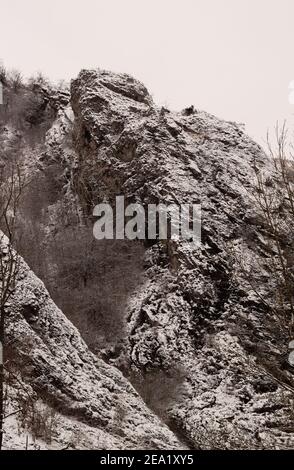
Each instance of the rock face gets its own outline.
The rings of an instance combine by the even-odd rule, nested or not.
[[[79,201],[79,221],[90,218],[95,205],[105,200],[114,204],[116,195],[124,195],[127,202],[138,202],[145,206],[152,203],[179,204],[200,203],[202,208],[202,242],[200,246],[180,239],[145,242],[145,272],[129,299],[128,305],[123,314],[126,333],[115,354],[106,355],[107,364],[91,353],[77,331],[53,303],[44,286],[24,263],[18,288],[13,299],[9,324],[9,337],[15,351],[16,370],[21,370],[21,380],[60,414],[61,426],[69,432],[58,441],[61,446],[70,444],[69,433],[88,434],[76,445],[85,448],[176,448],[186,446],[193,448],[293,448],[293,427],[291,423],[291,373],[282,370],[281,360],[287,336],[259,296],[270,301],[274,287],[265,269],[266,257],[262,240],[262,226],[251,195],[254,184],[254,168],[266,167],[266,157],[261,148],[249,138],[238,124],[223,121],[191,107],[181,112],[173,112],[156,106],[145,87],[130,76],[97,70],[83,70],[71,84],[70,106],[65,98],[57,109],[56,119],[48,132],[41,152],[35,149],[26,165],[31,172],[57,161],[64,181],[60,199],[64,205]],[[245,275],[248,264],[254,272],[254,280]],[[57,229],[53,218],[49,230]],[[281,375],[289,387],[282,386]]]
[[[202,203],[202,244],[200,248],[187,241],[158,242],[146,250],[146,278],[130,301],[126,314],[128,333],[121,356],[131,370],[140,371],[147,382],[154,372],[162,371],[176,375],[181,371],[182,381],[179,392],[165,403],[164,416],[179,427],[192,446],[204,448],[268,448],[291,445],[291,434],[283,432],[282,427],[288,421],[289,403],[282,398],[284,392],[264,369],[263,364],[283,349],[278,332],[269,331],[268,313],[245,276],[236,269],[231,250],[242,254],[242,259],[258,267],[262,257],[258,233],[260,228],[253,216],[256,212],[251,197],[254,176],[253,167],[265,165],[265,156],[260,147],[247,137],[237,124],[220,120],[206,113],[189,108],[180,113],[173,113],[156,107],[142,84],[125,75],[116,75],[103,71],[82,71],[71,87],[71,102],[75,117],[75,140],[80,162],[75,173],[87,178],[94,206],[105,197],[112,202],[115,195],[122,194],[131,202],[139,202],[145,206],[150,203]],[[153,402],[154,409],[159,405]]]
[[[150,449],[173,448],[180,448],[181,444],[173,434],[146,406],[130,384],[117,369],[104,363],[90,352],[76,329],[64,316],[51,299],[43,284],[32,272],[25,263],[21,262],[17,287],[8,309],[7,341],[11,348],[10,355],[14,358],[13,367],[18,372],[12,379],[13,386],[22,394],[26,393],[34,401],[39,399],[50,408],[55,409],[58,417],[54,426],[53,440],[55,448],[133,449],[138,448]],[[15,437],[9,427],[5,441],[5,448],[15,448]],[[25,445],[25,433],[16,446],[23,449]]]

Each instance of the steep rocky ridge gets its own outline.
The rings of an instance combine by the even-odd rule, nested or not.
[[[54,428],[49,448],[94,448],[98,449],[113,448],[124,449],[143,448],[147,449],[162,448],[178,448],[183,446],[174,435],[144,404],[134,389],[116,368],[106,364],[90,352],[77,330],[65,317],[52,301],[42,282],[34,275],[25,262],[21,261],[16,288],[7,310],[7,342],[9,349],[8,374],[11,390],[10,414],[19,409],[19,396],[24,395],[30,409],[30,403],[39,400],[56,412]],[[25,435],[31,431],[25,427],[20,429],[20,437],[16,445],[15,431],[9,425],[4,440],[5,448],[24,448],[26,440]],[[46,439],[37,441],[39,447],[46,448]],[[30,438],[30,445],[35,446],[34,440]],[[23,416],[24,424],[27,417]]]
[[[256,264],[256,283],[262,283],[263,295],[270,298],[272,286],[264,270],[258,272],[265,261],[258,233],[263,230],[256,220],[258,215],[251,196],[254,180],[254,166],[265,167],[266,157],[260,147],[249,138],[237,124],[220,120],[206,113],[189,108],[178,114],[156,106],[144,86],[132,78],[103,71],[82,71],[71,87],[71,104],[75,115],[74,136],[79,158],[76,175],[78,181],[87,179],[88,197],[94,205],[106,198],[112,202],[115,195],[122,194],[131,202],[139,202],[145,206],[150,203],[202,203],[202,245],[198,247],[187,241],[170,240],[165,243],[159,241],[146,251],[146,279],[131,300],[126,315],[128,333],[118,365],[142,374],[147,384],[154,371],[163,371],[157,388],[166,376],[180,374],[183,378],[179,393],[164,404],[153,403],[167,419],[175,423],[196,447],[269,447],[290,445],[292,436],[282,430],[292,405],[283,398],[284,392],[264,369],[264,362],[275,361],[284,348],[278,325],[257,296],[242,272],[238,272],[232,250],[241,254],[246,263]]]
[[[70,104],[63,100],[57,108],[54,121],[42,143],[24,154],[25,165],[30,175],[44,174],[49,181],[52,167],[59,180],[53,199],[47,203],[47,217],[44,223],[45,243],[60,230],[59,208],[66,209],[68,225],[93,224],[92,212],[95,205],[103,201],[114,203],[116,195],[124,195],[128,202],[153,203],[202,203],[202,246],[181,240],[144,242],[144,275],[138,278],[121,313],[124,325],[124,337],[114,338],[109,350],[92,348],[107,364],[90,353],[75,329],[61,314],[31,272],[20,283],[26,287],[17,293],[13,319],[30,338],[36,338],[33,354],[24,352],[17,329],[11,333],[18,344],[18,364],[29,363],[23,370],[24,378],[35,390],[84,426],[91,426],[93,441],[84,444],[89,447],[97,445],[97,435],[105,429],[103,445],[110,447],[154,446],[171,448],[185,443],[192,448],[292,448],[293,444],[291,373],[283,370],[282,359],[288,337],[273,314],[265,307],[256,290],[269,302],[275,287],[266,270],[266,255],[262,241],[263,229],[252,195],[255,176],[254,167],[267,168],[267,159],[262,149],[247,136],[238,124],[224,121],[192,107],[177,113],[157,107],[145,87],[129,75],[84,69],[72,83]],[[253,267],[255,290],[238,262],[239,256],[244,265]],[[84,311],[79,324],[80,333],[87,339],[87,323]],[[124,425],[114,419],[116,403],[123,409]],[[28,315],[26,298],[32,299],[38,314]],[[154,427],[156,442],[147,442],[145,431]],[[58,284],[58,259],[50,275]],[[148,410],[131,386],[131,381],[153,413]],[[163,421],[181,437],[181,444],[164,425]],[[133,422],[143,422],[132,437]],[[87,387],[80,402],[80,387]],[[281,386],[280,373],[289,388]],[[69,357],[76,357],[78,362],[71,363]],[[128,382],[116,369],[121,369]],[[115,298],[117,286],[112,285]]]

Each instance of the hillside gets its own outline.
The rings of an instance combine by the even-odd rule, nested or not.
[[[57,420],[50,440],[38,435],[41,447],[177,449],[185,447],[193,449],[293,448],[292,398],[293,374],[283,366],[288,330],[266,305],[273,303],[275,284],[267,268],[268,258],[264,242],[265,228],[253,197],[256,169],[270,171],[267,157],[261,148],[247,136],[239,124],[223,121],[192,106],[178,113],[157,106],[143,84],[127,75],[98,70],[82,70],[69,89],[54,87],[46,82],[20,86],[16,91],[8,84],[4,89],[6,100],[0,116],[1,161],[3,165],[16,156],[30,182],[22,202],[17,249],[24,259],[17,286],[8,310],[9,363],[13,371],[11,387],[11,408],[16,407],[24,393],[45,404]],[[127,203],[154,204],[201,204],[202,218],[201,245],[180,239],[134,241],[128,240],[96,241],[92,234],[94,205],[107,201],[113,206],[117,195],[124,195]],[[21,447],[25,439],[17,437],[17,424],[12,422],[5,441],[8,448]],[[24,416],[20,435],[34,435]]]

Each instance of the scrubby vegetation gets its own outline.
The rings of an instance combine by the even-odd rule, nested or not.
[[[4,165],[13,158],[21,164],[25,163],[28,172],[30,164],[34,166],[29,176],[29,186],[22,198],[20,214],[18,221],[18,250],[34,271],[44,282],[53,299],[68,317],[79,328],[89,345],[96,351],[116,344],[123,335],[123,319],[125,304],[132,291],[139,281],[142,270],[144,250],[143,245],[119,241],[115,242],[95,240],[92,233],[92,222],[85,212],[82,222],[77,214],[78,209],[73,201],[67,201],[64,193],[68,180],[62,159],[40,163],[40,170],[36,169],[36,165],[46,157],[45,134],[52,124],[57,112],[56,103],[49,98],[56,93],[56,88],[44,77],[40,74],[25,81],[17,71],[9,72],[2,66],[0,73],[5,91],[4,95],[5,99],[0,116],[0,137],[2,144],[0,151],[0,159]],[[63,83],[58,85],[62,93],[66,92],[66,87]]]
[[[294,226],[294,162],[292,150],[293,144],[288,137],[288,132],[285,125],[280,128],[276,127],[274,139],[268,134],[268,161],[262,169],[256,164],[254,168],[255,174],[255,183],[251,198],[254,209],[242,235],[243,239],[251,248],[252,258],[244,258],[242,248],[234,246],[233,253],[236,277],[240,275],[245,279],[246,285],[251,293],[252,305],[259,310],[263,318],[263,327],[273,335],[267,341],[259,340],[259,334],[248,319],[248,326],[252,327],[253,337],[251,342],[246,345],[249,353],[254,353],[257,358],[257,363],[262,373],[289,392],[294,393],[294,385],[292,373],[294,364],[291,358],[289,345],[294,337],[294,262],[293,254],[294,246],[293,230]],[[285,399],[285,406],[290,404]],[[259,232],[257,239],[256,226]]]

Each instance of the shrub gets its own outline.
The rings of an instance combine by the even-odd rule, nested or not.
[[[24,85],[23,81],[23,77],[21,73],[18,70],[14,69],[10,71],[9,71],[7,76],[7,80],[8,84],[12,89],[13,91],[17,93],[23,86]]]

